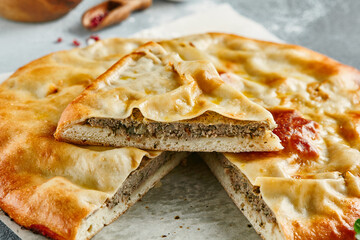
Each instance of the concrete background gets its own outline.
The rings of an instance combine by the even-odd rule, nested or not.
[[[107,29],[99,33],[101,38],[114,37],[125,37],[146,28],[159,25],[197,11],[204,4],[215,5],[213,4],[228,2],[241,14],[258,22],[279,37],[287,42],[302,45],[327,55],[349,65],[360,68],[360,50],[359,46],[360,40],[360,18],[358,12],[360,8],[360,1],[354,0],[304,0],[300,1],[294,0],[231,0],[227,1],[215,0],[208,1],[194,0],[178,3],[160,0],[154,0],[153,7],[143,12],[137,12],[121,24]],[[51,22],[39,24],[30,24],[18,23],[0,19],[0,73],[13,71],[32,60],[54,51],[73,48],[71,43],[73,39],[78,39],[84,47],[85,40],[90,34],[87,30],[83,29],[80,23],[80,18],[85,9],[102,1],[96,0],[85,0],[65,17]],[[54,43],[59,36],[65,40],[60,44]]]

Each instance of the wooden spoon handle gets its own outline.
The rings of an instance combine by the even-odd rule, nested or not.
[[[106,27],[120,22],[126,19],[133,11],[146,9],[151,6],[153,0],[109,0],[111,1],[106,1],[102,3],[91,8],[84,13],[82,17],[82,25],[86,28],[92,31],[96,31]]]

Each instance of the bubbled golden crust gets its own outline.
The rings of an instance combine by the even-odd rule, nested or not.
[[[136,149],[87,148],[56,141],[53,136],[61,113],[68,103],[76,97],[80,92],[118,59],[144,42],[137,40],[129,40],[113,39],[101,42],[87,48],[54,53],[34,61],[16,71],[13,75],[0,86],[0,208],[19,224],[25,227],[55,239],[74,239],[80,224],[88,215],[102,204],[118,187],[131,171],[137,167],[144,155],[151,156],[146,152]],[[104,173],[111,170],[110,175]]]
[[[290,122],[276,122],[288,132],[292,130],[300,131],[300,135],[290,141],[283,151],[276,153],[255,153],[225,154],[225,156],[247,176],[253,185],[260,187],[263,199],[273,212],[286,239],[354,239],[353,223],[360,215],[358,206],[360,202],[359,165],[360,152],[359,143],[360,77],[359,71],[313,51],[298,46],[257,41],[227,34],[210,33],[201,37],[191,36],[163,42],[165,49],[179,52],[181,57],[187,60],[210,60],[222,75],[223,79],[242,91],[252,100],[269,109],[279,108],[298,112],[301,116],[294,121],[305,124],[296,130]],[[299,154],[305,149],[316,149],[316,154]],[[317,136],[310,134],[310,126],[312,122]],[[292,151],[297,148],[302,151]]]
[[[249,154],[243,159],[238,155],[226,157],[244,173],[254,185],[270,186],[281,192],[278,196],[282,199],[298,199],[292,192],[280,187],[283,180],[288,183],[289,189],[297,185],[299,189],[310,189],[303,196],[314,196],[315,199],[303,198],[308,201],[290,201],[291,205],[305,212],[320,208],[322,212],[310,211],[311,215],[298,215],[275,207],[279,202],[273,191],[266,192],[263,187],[264,200],[273,211],[285,237],[289,239],[327,239],[352,239],[354,235],[352,226],[359,213],[360,186],[359,181],[360,172],[358,165],[359,154],[357,113],[360,108],[360,73],[356,69],[341,64],[325,56],[298,46],[264,42],[227,34],[209,33],[160,42],[165,49],[179,53],[184,60],[207,60],[213,63],[223,79],[244,92],[250,99],[267,108],[281,106],[298,110],[303,117],[317,122],[320,126],[320,140],[314,144],[320,147],[320,160],[304,161],[286,156],[269,157],[265,154]],[[120,183],[126,174],[117,179],[119,170],[114,170],[114,166],[126,166],[130,172],[146,152],[129,149],[116,150],[80,147],[55,141],[52,136],[62,111],[84,88],[122,56],[140,45],[141,41],[127,41],[114,39],[104,41],[84,50],[79,49],[50,55],[35,61],[21,68],[0,86],[0,207],[18,223],[28,228],[32,228],[55,239],[73,239],[80,222],[106,199],[117,186],[109,184],[110,180]],[[309,184],[301,183],[296,179],[305,179],[315,186],[324,186],[323,196],[312,189]],[[334,205],[326,210],[315,206],[323,206],[318,198],[324,197]],[[100,168],[99,162],[110,163],[104,168]],[[132,157],[122,161],[124,155]],[[297,168],[299,172],[287,172]],[[327,189],[330,184],[335,191]],[[342,115],[349,119],[338,119]],[[284,169],[285,165],[293,168]],[[110,178],[102,179],[110,174]]]
[[[182,61],[177,54],[166,52],[158,43],[150,42],[123,58],[103,74],[66,107],[62,115],[55,134],[55,139],[77,143],[82,142],[107,146],[132,146],[144,149],[172,151],[214,151],[225,152],[232,151],[236,152],[245,151],[270,151],[277,150],[281,147],[275,136],[269,136],[265,131],[275,127],[271,114],[264,108],[250,101],[242,94],[223,82],[213,65],[207,61]],[[90,136],[86,136],[90,129],[77,130],[79,125],[83,125],[90,119],[99,119],[124,120],[132,118],[134,109],[140,111],[146,120],[158,122],[160,126],[190,121],[208,126],[217,123],[204,121],[208,117],[215,119],[217,115],[223,116],[224,129],[231,124],[239,126],[244,126],[240,133],[232,136],[215,134],[215,131],[210,131],[209,135],[221,137],[233,137],[230,142],[224,146],[217,144],[210,149],[208,144],[202,147],[195,143],[194,135],[191,135],[193,127],[189,127],[188,139],[181,143],[192,142],[191,146],[179,146],[169,145],[169,139],[164,140],[157,144],[150,144],[146,146],[138,145],[139,139],[128,135],[127,141],[119,142],[125,138],[124,134],[120,134],[118,144],[114,145],[116,141],[108,139],[109,134],[103,134],[103,128],[111,128],[111,126],[98,126],[92,129],[94,133]],[[252,138],[258,137],[260,143],[253,142],[246,144],[245,137]],[[143,143],[155,136],[143,136]],[[176,137],[175,141],[180,142],[186,135]],[[141,124],[145,125],[144,121],[138,121],[135,125]],[[227,145],[232,144],[232,149]],[[164,135],[157,138],[165,138]],[[207,140],[205,136],[203,141]]]

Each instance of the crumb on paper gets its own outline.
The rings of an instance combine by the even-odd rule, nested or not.
[[[95,40],[95,41],[99,41],[100,39],[101,38],[97,35],[93,34],[92,36],[91,34],[89,38]]]
[[[98,35],[92,34],[94,35],[90,35],[87,39],[86,41],[87,45],[89,45],[93,44],[101,39],[100,38]]]
[[[88,39],[87,40],[87,45],[90,45],[95,43],[96,41],[94,39],[90,38]]]
[[[72,43],[73,43],[73,45],[77,47],[80,46],[80,42],[78,40],[74,39]]]

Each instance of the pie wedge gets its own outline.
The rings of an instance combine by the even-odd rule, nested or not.
[[[0,207],[15,221],[26,228],[54,239],[89,239],[106,225],[112,222],[145,194],[155,183],[183,160],[188,153],[149,152],[134,148],[84,147],[56,141],[53,136],[62,110],[88,85],[117,60],[143,43],[141,40],[128,40],[113,39],[100,42],[86,48],[54,53],[37,60],[21,68],[0,85]]]
[[[137,147],[142,149],[172,151],[200,151],[209,152],[213,151],[224,152],[263,151],[280,150],[281,146],[278,139],[270,130],[276,126],[270,113],[263,108],[247,99],[243,94],[222,81],[214,66],[210,62],[202,61],[182,61],[177,54],[166,52],[158,43],[148,43],[118,62],[102,75],[66,108],[61,117],[55,135],[56,139],[73,143],[122,147]]]

